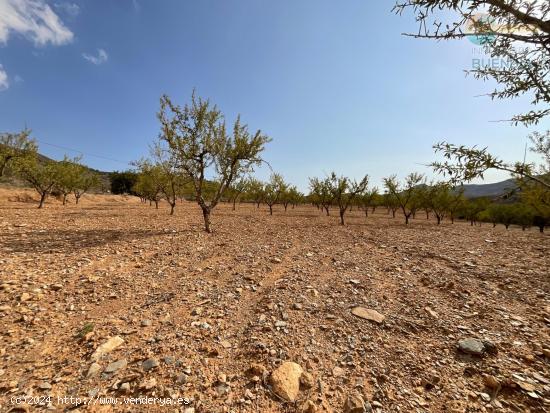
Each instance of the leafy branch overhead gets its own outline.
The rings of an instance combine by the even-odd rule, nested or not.
[[[524,113],[518,114],[511,119],[514,123],[535,124],[550,114],[550,2],[546,0],[476,0],[466,1],[444,0],[398,0],[393,10],[399,14],[412,12],[418,24],[418,32],[405,35],[421,38],[442,40],[459,39],[469,36],[477,36],[488,55],[492,58],[500,58],[503,64],[497,65],[483,65],[468,70],[475,78],[483,80],[494,79],[500,86],[488,94],[492,99],[505,99],[516,98],[526,94],[531,96],[532,109]]]

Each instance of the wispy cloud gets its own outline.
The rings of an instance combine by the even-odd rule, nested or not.
[[[19,75],[17,73],[14,77],[14,79],[15,83],[19,83],[24,82],[24,79]]]
[[[139,2],[137,1],[139,0],[132,0],[132,4],[135,11],[138,12],[141,10],[141,6]]]
[[[0,63],[0,91],[3,91],[9,88],[9,85],[8,76],[2,65]]]
[[[108,60],[108,56],[107,52],[103,49],[98,49],[97,52],[98,52],[97,56],[92,55],[85,53],[82,54],[83,58],[96,65],[99,65],[104,63]]]
[[[61,11],[72,17],[75,17],[80,14],[80,6],[77,5],[79,4],[68,2],[59,2],[53,4],[56,9]]]
[[[53,45],[60,45],[72,42],[74,35],[63,23],[58,16],[44,0],[0,0],[0,44],[6,44],[10,36],[15,33],[22,35],[34,42],[37,46],[42,46],[49,43]]]

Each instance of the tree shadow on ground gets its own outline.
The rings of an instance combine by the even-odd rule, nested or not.
[[[168,234],[164,231],[138,230],[54,230],[52,231],[32,231],[21,233],[8,233],[0,234],[0,252],[3,251],[21,253],[71,253],[79,249],[91,248],[121,241],[130,241]]]

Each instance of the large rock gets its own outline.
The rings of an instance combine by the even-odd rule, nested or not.
[[[486,350],[483,341],[473,338],[469,338],[458,341],[458,348],[461,352],[477,356],[481,356]]]
[[[104,343],[99,346],[92,355],[91,358],[94,362],[98,360],[105,354],[109,353],[124,343],[124,341],[120,336],[112,337]]]
[[[366,308],[365,307],[357,306],[352,309],[352,314],[358,317],[372,321],[376,322],[376,323],[380,324],[385,320],[385,316],[381,314],[375,310]]]
[[[350,394],[346,399],[343,408],[343,413],[364,413],[368,411],[364,401],[362,397],[358,394]]]
[[[271,383],[273,387],[273,391],[280,397],[287,401],[294,402],[298,396],[300,384],[300,378],[303,372],[301,366],[293,362],[285,362],[273,372],[271,376]]]

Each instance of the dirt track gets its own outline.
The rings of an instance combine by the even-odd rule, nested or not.
[[[229,205],[221,205],[213,215],[214,235],[203,233],[199,208],[192,203],[178,204],[175,216],[169,217],[166,204],[157,210],[132,199],[104,196],[88,197],[78,206],[50,202],[44,210],[36,210],[34,203],[8,202],[9,191],[0,191],[0,324],[0,411],[12,409],[11,397],[25,395],[134,397],[139,395],[192,398],[188,407],[102,405],[77,407],[79,411],[139,411],[254,412],[299,412],[307,399],[320,411],[342,411],[346,397],[359,392],[375,411],[390,412],[550,411],[550,237],[533,230],[475,227],[462,223],[437,225],[420,213],[409,227],[380,210],[366,220],[362,211],[352,211],[345,227],[339,226],[337,216],[327,217],[311,207],[290,208],[286,214],[280,206],[271,217],[263,206],[240,205],[234,213]],[[283,361],[293,360],[314,376],[311,388],[302,387],[297,403],[285,403],[271,392],[268,374]],[[470,336],[495,343],[498,353],[474,357],[457,352],[457,342]],[[116,335],[125,342],[98,360],[99,372],[87,378],[95,348]],[[357,305],[376,310],[387,318],[380,324],[353,316],[350,310]],[[125,359],[128,364],[113,373],[103,371],[111,362]],[[246,373],[254,363],[265,367],[267,372]],[[151,358],[159,364],[146,372],[142,363]],[[56,398],[51,401],[61,411],[76,406],[58,403]],[[497,380],[499,386],[491,388],[488,375]]]

